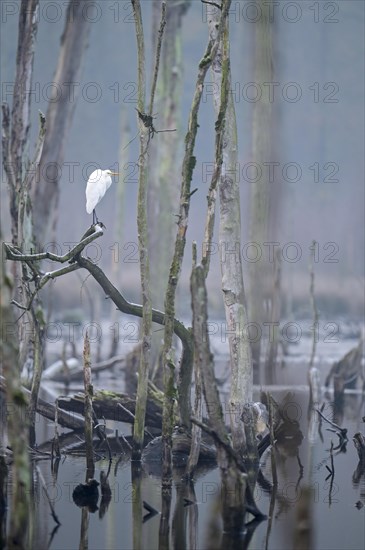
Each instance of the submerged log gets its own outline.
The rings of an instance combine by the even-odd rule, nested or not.
[[[181,427],[174,428],[172,439],[172,451],[174,462],[185,465],[187,464],[192,442],[192,437],[187,431],[187,430]],[[143,452],[143,459],[145,462],[154,461],[162,461],[162,437],[156,437],[147,445]],[[209,461],[216,462],[216,450],[213,442],[204,437],[202,438],[200,448],[199,461]]]

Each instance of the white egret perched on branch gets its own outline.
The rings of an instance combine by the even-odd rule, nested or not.
[[[98,169],[93,171],[89,177],[86,188],[86,210],[88,214],[93,213],[93,224],[98,223],[98,220],[95,209],[97,204],[99,203],[112,183],[111,175],[120,175],[116,172],[112,172],[110,169],[104,170]]]

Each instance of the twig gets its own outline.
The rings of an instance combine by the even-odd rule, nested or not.
[[[212,1],[206,0],[202,0],[200,1],[204,4],[210,5],[219,9],[220,10],[222,10],[222,5],[220,5]]]
[[[128,441],[125,437],[123,433],[120,436],[125,444],[126,444],[130,451],[132,451],[132,447]],[[121,444],[120,444],[118,430],[116,430],[116,440],[117,440],[119,445],[120,445],[122,451],[123,451],[123,448]]]
[[[326,480],[330,477],[330,483],[328,501],[330,507],[332,503],[332,494],[334,479],[335,470],[334,469],[333,451],[334,447],[331,439],[330,455],[331,461],[331,468],[330,473]],[[326,465],[327,469],[329,468]]]
[[[125,412],[135,421],[135,415],[121,404],[122,403],[117,403],[117,407],[118,406]],[[147,428],[145,426],[144,431],[147,435],[153,439],[153,435],[149,432]]]
[[[53,453],[55,452],[57,458],[60,458],[61,454],[60,453],[59,436],[58,429],[58,397],[55,402],[55,425],[54,438],[52,444],[52,460],[53,458]]]
[[[342,437],[347,439],[347,430],[348,429],[339,427],[338,425],[331,421],[323,415],[323,413],[317,408],[315,408],[315,409],[320,416],[327,422],[335,428],[336,432],[340,432],[341,436]]]
[[[42,484],[43,489],[49,504],[51,510],[51,514],[54,520],[57,524],[59,527],[61,524],[55,511],[54,507],[50,498],[47,491],[46,484],[41,471],[38,465],[36,465],[36,468],[38,476]]]
[[[109,460],[111,463],[112,459],[112,454],[111,449],[106,432],[106,425],[105,418],[103,418],[104,422],[103,424],[97,423],[94,427],[95,430],[97,430],[98,434],[106,444],[107,446],[109,456]],[[97,419],[94,409],[93,410],[93,417]],[[103,430],[102,431],[101,426],[103,426]]]

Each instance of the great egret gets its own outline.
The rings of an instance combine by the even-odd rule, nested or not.
[[[95,209],[97,204],[99,203],[112,183],[111,175],[119,175],[119,174],[108,169],[106,170],[96,169],[98,170],[93,171],[89,177],[86,188],[86,210],[88,214],[93,213],[93,224],[98,223],[98,220]]]

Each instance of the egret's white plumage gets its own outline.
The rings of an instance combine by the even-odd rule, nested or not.
[[[96,169],[90,176],[87,183],[86,190],[86,210],[88,214],[93,213],[93,218],[94,224],[97,219],[95,211],[96,206],[101,200],[112,183],[111,175],[118,175],[118,173],[113,172],[110,170],[106,170]]]

